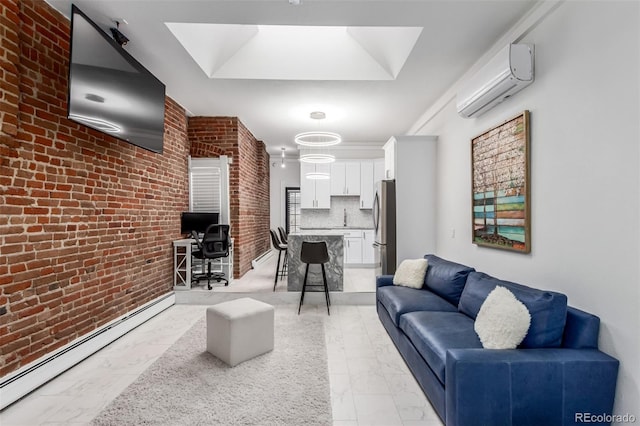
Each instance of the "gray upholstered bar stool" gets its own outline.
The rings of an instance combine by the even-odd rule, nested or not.
[[[313,242],[303,241],[301,249],[301,261],[306,264],[305,274],[303,284],[299,305],[298,314],[300,314],[301,307],[303,303],[307,282],[307,278],[310,264],[320,264],[322,272],[324,289],[328,315],[330,315],[330,296],[326,276],[324,264],[329,261],[329,256],[326,242]],[[309,284],[309,286],[318,286],[321,284]]]

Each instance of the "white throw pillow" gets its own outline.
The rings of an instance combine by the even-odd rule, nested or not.
[[[405,286],[419,289],[423,286],[428,263],[427,259],[408,259],[401,262],[395,273],[393,280],[393,285]]]
[[[493,349],[515,349],[522,341],[525,338],[529,328],[531,319],[530,314],[526,306],[515,297],[514,294],[504,287],[498,286],[491,291],[483,303],[475,320],[474,328],[480,339],[484,348]]]

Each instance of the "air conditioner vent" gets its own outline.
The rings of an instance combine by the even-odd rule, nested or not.
[[[463,83],[457,95],[457,111],[462,117],[467,118],[478,116],[495,106],[532,83],[534,79],[534,46],[527,44],[509,44],[504,48],[473,76]]]

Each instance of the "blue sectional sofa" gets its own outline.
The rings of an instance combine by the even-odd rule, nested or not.
[[[598,349],[599,317],[568,306],[565,294],[540,290],[495,278],[465,266],[427,254],[428,266],[423,287],[419,289],[393,285],[393,276],[376,277],[376,296],[378,316],[416,379],[438,414],[447,426],[471,426],[476,425],[545,426],[581,424],[586,415],[608,415],[612,413],[619,362]],[[498,285],[508,288],[527,308],[532,318],[527,335],[517,349],[484,349],[474,329],[474,321],[487,295]]]

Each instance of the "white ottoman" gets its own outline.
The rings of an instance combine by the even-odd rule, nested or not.
[[[231,366],[233,366],[257,356],[273,350],[274,342],[274,309],[271,305],[249,298],[242,298],[221,303],[207,308],[206,316],[207,324],[207,351]]]

